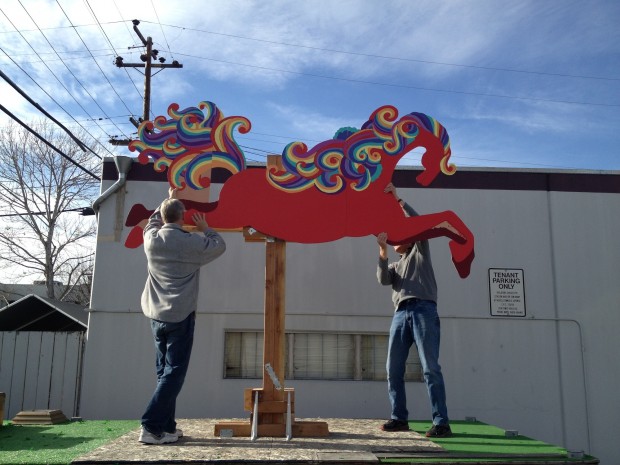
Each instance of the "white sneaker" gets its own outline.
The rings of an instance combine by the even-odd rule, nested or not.
[[[158,436],[151,433],[142,427],[138,441],[142,443],[147,444],[157,445],[162,444],[173,443],[178,441],[179,437],[176,433],[169,433],[165,432]]]
[[[183,431],[181,429],[177,428],[174,433],[178,438],[184,437],[183,436]]]

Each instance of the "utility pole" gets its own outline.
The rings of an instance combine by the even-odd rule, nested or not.
[[[118,56],[115,60],[115,65],[120,68],[123,67],[144,68],[145,81],[144,82],[144,94],[143,113],[139,122],[149,120],[150,108],[151,84],[152,68],[183,68],[182,64],[175,60],[170,64],[165,64],[165,58],[161,57],[158,58],[159,51],[153,48],[153,42],[150,36],[145,39],[138,28],[140,21],[134,18],[133,23],[133,28],[143,44],[146,48],[146,53],[140,56],[142,63],[124,63],[122,57]],[[130,140],[124,140],[112,139],[109,141],[112,145],[125,146],[129,144]],[[137,128],[140,123],[130,116],[129,120]],[[157,60],[159,63],[153,63],[153,60]]]

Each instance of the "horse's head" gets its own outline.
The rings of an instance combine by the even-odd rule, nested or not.
[[[401,126],[399,132],[407,134],[414,134],[409,149],[416,147],[423,147],[426,149],[421,159],[421,163],[424,169],[416,178],[416,181],[423,186],[427,186],[441,173],[448,175],[452,175],[456,170],[455,166],[449,163],[449,159],[451,154],[450,141],[447,131],[437,120],[423,113],[412,113],[402,118],[395,126]]]

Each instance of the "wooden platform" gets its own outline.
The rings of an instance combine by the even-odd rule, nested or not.
[[[68,419],[61,410],[32,410],[28,411],[21,411],[12,419],[12,423],[18,425],[46,425],[62,423],[69,421]]]
[[[139,429],[135,430],[73,461],[74,465],[137,464],[272,465],[367,465],[384,463],[397,460],[408,465],[443,465],[447,463],[454,465],[469,465],[473,463],[484,465],[593,465],[600,463],[595,457],[573,457],[565,449],[521,436],[508,437],[502,429],[478,422],[462,421],[453,422],[454,437],[448,439],[431,441],[415,431],[388,433],[379,430],[385,420],[353,419],[303,419],[310,422],[325,422],[330,424],[329,437],[294,437],[289,441],[280,437],[259,437],[255,442],[246,437],[218,437],[214,435],[214,425],[223,421],[218,419],[179,420],[178,427],[183,429],[185,435],[177,443],[159,446],[149,446],[138,443]],[[426,431],[430,422],[409,422],[418,431]],[[474,450],[464,448],[467,444],[475,444]]]
[[[280,465],[287,463],[308,464],[379,463],[377,453],[443,452],[442,448],[414,431],[387,433],[379,429],[384,420],[318,419],[305,419],[300,422],[319,423],[325,422],[329,424],[329,437],[294,437],[289,441],[280,437],[259,437],[255,442],[246,437],[218,437],[214,435],[214,425],[229,420],[203,419],[198,420],[178,420],[178,427],[183,429],[184,435],[177,443],[159,446],[149,446],[138,443],[139,430],[134,431],[91,452],[73,461],[72,464],[91,465],[116,463],[121,464],[166,464],[173,463],[214,464],[261,463],[276,462]],[[248,421],[239,419],[240,424]]]

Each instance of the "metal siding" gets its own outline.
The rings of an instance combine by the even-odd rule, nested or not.
[[[620,196],[596,193],[598,180],[606,190],[617,175],[574,179],[568,175],[484,173],[485,189],[476,189],[474,173],[464,176],[458,188],[399,188],[400,195],[423,214],[452,209],[472,230],[476,239],[476,255],[469,278],[460,280],[452,264],[446,238],[431,240],[433,261],[439,286],[439,307],[443,329],[441,362],[447,382],[449,413],[455,421],[470,415],[548,442],[603,455],[613,446],[607,433],[614,430],[613,414],[619,406],[614,386],[620,385],[620,366],[614,357],[620,350],[617,329],[620,325],[620,249],[617,245],[617,232],[620,228]],[[85,365],[84,416],[92,418],[139,418],[155,384],[153,345],[147,322],[139,310],[139,299],[145,277],[146,265],[142,249],[131,251],[105,238],[98,243],[93,304]],[[264,244],[247,244],[232,232],[225,237],[231,247],[201,275],[200,304],[192,362],[178,405],[178,417],[247,417],[242,407],[243,388],[260,386],[261,380],[224,380],[222,374],[224,330],[261,330],[264,283]],[[315,245],[287,244],[286,330],[387,333],[392,312],[389,290],[376,284],[377,245],[374,236]],[[327,416],[386,418],[389,411],[385,382],[292,381],[286,384],[296,388],[296,412],[300,418]],[[526,318],[490,317],[488,268],[524,269]],[[165,197],[165,183],[129,181],[126,207]],[[423,383],[408,383],[410,418],[429,418],[428,398]],[[99,219],[103,234],[107,234],[113,213],[102,209]],[[569,192],[581,188],[591,192]]]
[[[75,401],[78,375],[79,369],[79,350],[81,347],[81,340],[80,342],[81,333],[77,332],[66,333],[67,342],[66,344],[68,349],[64,363],[64,367],[62,380],[63,384],[61,400],[61,407],[66,416],[71,417],[75,415]]]
[[[85,418],[97,419],[140,418],[156,384],[154,347],[148,320],[140,313],[120,313],[92,312],[89,321],[89,334],[86,346],[82,389],[81,416]],[[193,360],[207,355],[193,348]],[[182,394],[184,395],[187,385],[187,381]],[[195,410],[201,409],[195,405]]]
[[[12,376],[10,382],[10,394],[8,414],[10,418],[23,409],[24,404],[23,401],[27,366],[28,340],[28,335],[25,333],[16,333],[15,346],[15,352],[13,360],[13,365]]]
[[[67,333],[54,333],[54,346],[52,362],[54,369],[51,375],[51,383],[49,393],[49,405],[54,406],[61,405],[62,403],[64,387],[65,363],[66,355],[70,348],[67,343]]]
[[[34,409],[36,404],[39,370],[40,364],[41,336],[41,332],[20,332],[18,337],[24,336],[27,341],[26,359],[24,369],[25,374],[23,396],[23,405],[30,406]]]
[[[22,410],[49,409],[61,409],[68,417],[73,415],[76,394],[76,376],[75,361],[79,356],[82,333],[18,332],[2,332],[2,348],[0,364],[0,390],[6,394],[5,411],[6,418],[11,419]],[[66,370],[67,363],[75,365],[73,369]]]
[[[620,249],[618,245],[618,232],[620,228],[620,196],[609,194],[553,194],[554,205],[552,219],[557,238],[554,244],[555,265],[557,276],[558,311],[563,317],[577,320],[583,326],[586,365],[585,369],[587,382],[588,404],[592,450],[604,450],[610,447],[610,431],[614,430],[616,416],[612,412],[620,411],[616,388],[620,383],[620,364],[616,358],[620,350],[620,339],[617,332],[620,326]]]
[[[50,390],[53,368],[53,358],[55,333],[49,332],[40,332],[41,339],[39,365],[37,385],[37,395],[34,404],[36,409],[50,409]]]
[[[5,419],[9,419],[9,408],[12,396],[11,390],[12,386],[12,381],[14,362],[13,364],[16,345],[16,333],[12,332],[0,332],[0,337],[2,342],[2,346],[0,350],[0,391],[6,393],[5,406]]]

